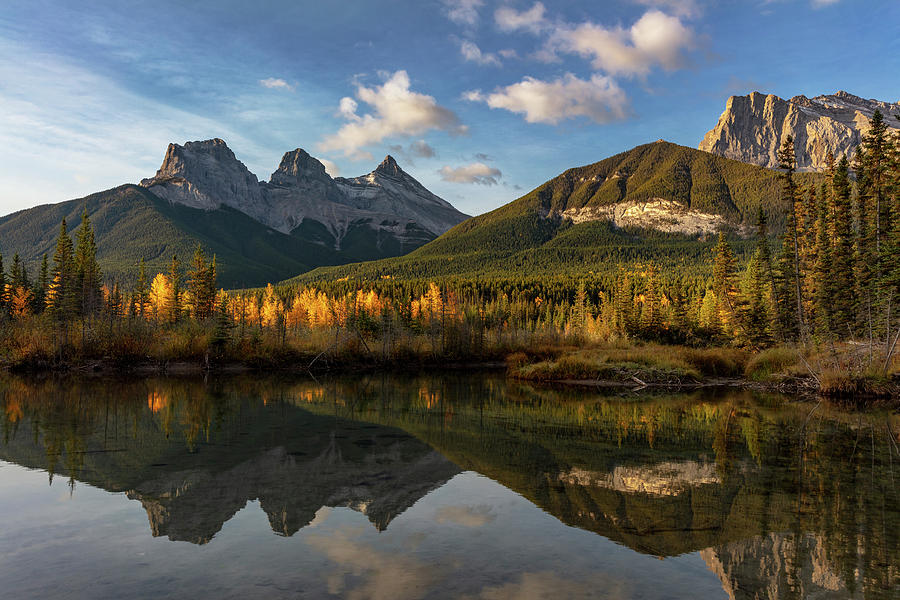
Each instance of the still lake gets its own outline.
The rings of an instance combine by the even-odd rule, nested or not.
[[[491,374],[372,375],[321,380],[241,376],[198,378],[81,379],[0,378],[0,594],[4,598],[260,597],[425,598],[817,598],[900,598],[900,415],[888,412],[850,413],[777,395],[725,390],[670,394],[536,388]]]

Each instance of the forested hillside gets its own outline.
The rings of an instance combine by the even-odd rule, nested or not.
[[[0,253],[10,259],[17,252],[30,273],[35,274],[44,253],[52,255],[62,217],[75,227],[86,210],[94,226],[98,249],[98,259],[106,280],[133,281],[141,258],[145,259],[148,271],[164,271],[174,254],[185,260],[191,256],[198,243],[216,256],[220,265],[219,284],[227,288],[257,286],[320,266],[338,264],[351,260],[363,260],[378,251],[365,244],[354,245],[352,234],[348,238],[347,249],[340,251],[310,241],[314,236],[288,235],[269,228],[240,211],[226,207],[207,211],[169,203],[140,186],[125,185],[79,199],[25,210],[0,218]],[[405,249],[383,247],[381,256],[398,253]]]
[[[677,203],[683,208],[673,216],[697,214],[718,216],[723,229],[748,235],[761,208],[767,214],[773,235],[784,230],[788,208],[781,199],[779,172],[715,156],[698,150],[661,141],[641,146],[590,165],[570,169],[509,204],[461,223],[434,241],[403,257],[313,271],[292,280],[291,284],[347,278],[361,280],[488,276],[521,277],[612,272],[619,266],[654,261],[666,271],[677,267],[680,275],[706,275],[715,231],[692,235],[634,226],[617,227],[607,219],[579,221],[566,217],[625,203],[639,203],[658,198]],[[821,175],[797,174],[796,179],[801,187],[821,180]],[[739,254],[747,246],[736,235]]]

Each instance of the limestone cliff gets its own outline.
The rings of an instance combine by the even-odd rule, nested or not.
[[[777,150],[788,135],[793,135],[799,170],[820,171],[825,168],[827,155],[830,149],[837,157],[847,153],[851,159],[864,134],[868,131],[875,110],[881,110],[890,129],[900,130],[900,102],[894,103],[864,99],[840,90],[834,94],[808,98],[802,95],[786,100],[771,94],[767,95],[757,92],[744,96],[733,96],[727,101],[725,109],[715,127],[708,132],[698,146],[702,150],[744,162],[772,168],[778,167]]]

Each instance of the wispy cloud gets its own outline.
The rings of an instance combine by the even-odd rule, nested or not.
[[[466,61],[474,62],[480,65],[484,65],[501,66],[501,62],[497,55],[493,53],[486,53],[481,50],[476,43],[469,40],[462,40],[460,50],[462,55]]]
[[[259,83],[264,87],[270,89],[276,89],[293,90],[294,86],[290,84],[285,80],[280,78],[273,78],[268,78],[259,80]]]
[[[0,81],[16,82],[15,86],[0,85],[0,161],[4,166],[4,175],[0,180],[0,215],[39,203],[65,200],[152,175],[159,166],[168,143],[222,137],[243,157],[264,155],[265,151],[221,122],[169,106],[138,95],[93,72],[59,57],[41,53],[0,40],[0,56],[28,56],[28,61],[0,60]]]
[[[663,9],[670,14],[681,17],[694,18],[700,15],[701,11],[701,6],[697,0],[634,0],[635,3],[640,5]]]
[[[363,147],[397,136],[404,137],[417,136],[431,130],[441,130],[454,134],[464,134],[468,131],[454,112],[438,104],[435,97],[410,90],[410,80],[406,71],[400,70],[391,75],[382,85],[370,87],[361,84],[357,85],[356,98],[371,107],[372,113],[358,114],[359,102],[347,96],[341,100],[338,114],[347,121],[335,134],[325,137],[319,145],[321,152],[340,151],[347,156],[362,158],[371,156]]]
[[[449,19],[459,24],[472,26],[478,22],[479,18],[478,9],[484,4],[483,0],[442,0],[445,8],[445,13]]]
[[[439,171],[442,180],[448,182],[466,184],[475,184],[489,186],[498,184],[499,180],[502,176],[502,172],[497,168],[478,162],[454,168],[447,166],[442,167]]]
[[[476,90],[464,93],[465,100],[485,103],[490,107],[524,115],[526,122],[556,124],[565,119],[585,117],[597,123],[606,123],[627,118],[629,111],[629,102],[625,93],[612,78],[596,74],[589,79],[581,79],[568,72],[563,77],[550,81],[541,80],[527,76],[520,82],[498,89],[488,95]]]

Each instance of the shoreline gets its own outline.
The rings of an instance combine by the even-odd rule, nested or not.
[[[651,379],[652,372],[635,371],[626,373],[620,378],[576,378],[568,377],[537,379],[517,376],[506,362],[498,361],[443,361],[436,357],[432,360],[377,362],[329,361],[328,365],[270,364],[248,361],[228,361],[224,362],[192,360],[153,361],[147,360],[127,364],[108,358],[56,365],[0,365],[0,374],[10,374],[18,376],[93,377],[150,377],[154,376],[191,377],[214,375],[302,375],[314,378],[329,375],[369,374],[380,370],[390,374],[406,374],[426,371],[443,372],[466,371],[503,373],[507,380],[537,387],[545,386],[598,391],[618,391],[636,393],[645,391],[662,392],[688,392],[696,390],[728,388],[796,396],[805,400],[821,400],[840,407],[863,411],[878,408],[900,408],[900,385],[891,383],[891,392],[887,394],[838,396],[819,393],[812,376],[786,378],[779,381],[756,381],[746,377],[715,377],[657,380]]]

